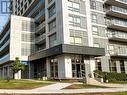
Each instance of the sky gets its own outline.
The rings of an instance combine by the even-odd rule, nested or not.
[[[1,3],[3,1],[8,1],[6,0],[0,0],[0,33],[1,31],[3,28],[3,27],[6,23],[8,19],[8,14],[4,14],[1,12],[1,8],[4,9],[7,7],[3,4],[2,6]]]

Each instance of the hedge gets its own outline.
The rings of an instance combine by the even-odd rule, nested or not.
[[[109,82],[122,81],[127,81],[127,74],[123,73],[116,73],[106,72],[96,71],[94,72],[102,76],[105,82],[105,80],[108,80]]]

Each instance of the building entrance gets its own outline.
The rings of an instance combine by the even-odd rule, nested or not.
[[[85,76],[85,64],[72,64],[72,73],[73,77],[78,78],[86,77]]]
[[[84,57],[81,55],[74,55],[71,60],[72,60],[72,77],[75,78],[80,78],[85,77],[85,68]]]

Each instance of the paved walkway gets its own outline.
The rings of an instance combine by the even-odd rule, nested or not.
[[[110,87],[108,86],[113,86],[113,88],[96,88],[82,89],[61,89],[66,87],[72,85],[71,83],[57,83],[55,84],[54,84],[47,86],[34,89],[30,90],[0,90],[0,95],[1,93],[4,94],[2,93],[11,94],[47,94],[51,93],[49,94],[56,93],[69,93],[67,94],[74,93],[92,93],[107,92],[123,92],[127,91],[127,84],[100,84],[101,86],[105,86]]]

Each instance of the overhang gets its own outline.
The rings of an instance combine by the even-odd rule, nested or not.
[[[56,46],[55,46],[46,50],[43,50],[35,53],[29,56],[29,61],[36,60],[42,58],[51,57],[49,56],[54,56],[62,54],[78,54],[90,56],[96,56],[94,57],[103,56],[105,55],[105,49],[103,48],[90,47],[86,46],[79,46],[73,45],[61,44]]]

